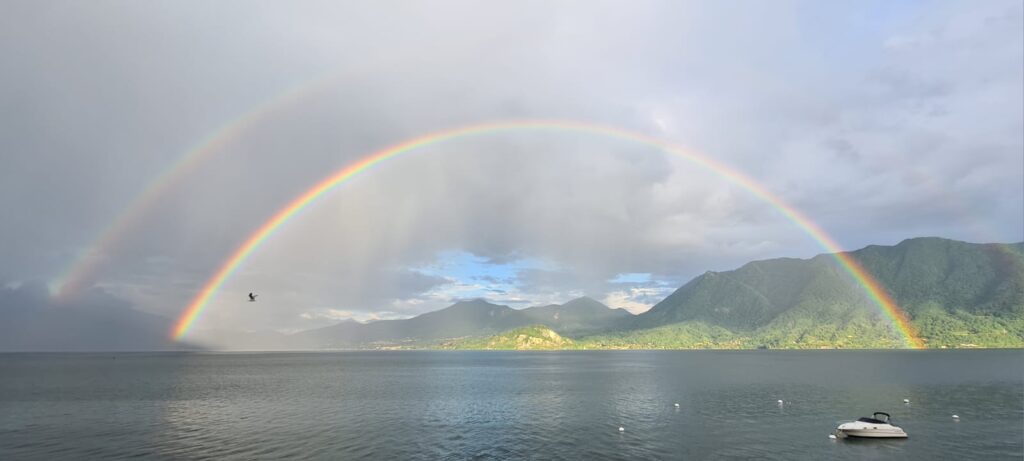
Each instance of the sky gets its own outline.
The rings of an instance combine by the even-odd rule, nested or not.
[[[279,209],[325,176],[380,149],[431,133],[477,123],[516,119],[557,119],[619,127],[688,148],[743,173],[807,216],[847,250],[927,235],[979,242],[1024,241],[1024,12],[1020,1],[913,1],[519,2],[19,1],[5,1],[0,32],[0,287],[47,286],[53,292],[85,254],[99,262],[82,275],[89,296],[175,319],[239,244]],[[558,303],[583,295],[640,313],[693,277],[765,258],[813,256],[826,250],[779,211],[718,174],[647,146],[592,134],[522,130],[453,139],[382,164],[339,187],[283,226],[250,257],[212,299],[195,328],[296,331],[343,321],[404,318],[441,308],[461,299],[482,298],[517,308]],[[139,198],[164,176],[174,178],[139,206]],[[182,157],[201,150],[188,168],[179,168]],[[260,293],[259,303],[243,302],[250,291]],[[73,309],[79,301],[72,295],[59,304]],[[117,238],[101,241],[114,225]]]

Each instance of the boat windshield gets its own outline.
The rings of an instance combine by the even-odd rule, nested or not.
[[[856,421],[863,422],[877,424],[889,424],[885,421],[884,421],[872,418],[865,417],[861,417]]]

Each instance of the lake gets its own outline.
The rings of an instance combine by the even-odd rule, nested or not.
[[[358,459],[1022,459],[1024,447],[1024,350],[953,350],[947,351],[567,351],[563,352],[413,351],[294,353],[214,353],[0,354],[0,459],[164,458],[271,459],[293,458]],[[869,415],[884,410],[910,435],[906,440],[832,440],[827,437],[840,421]]]

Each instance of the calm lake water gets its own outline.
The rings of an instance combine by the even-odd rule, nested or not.
[[[276,353],[0,354],[0,459],[167,458],[270,459],[293,458],[350,459],[908,459],[1022,459],[1024,447],[1024,352],[1018,351],[744,351],[403,352]],[[911,436],[905,440],[829,440],[828,435],[841,420],[870,415],[873,411],[887,411]]]

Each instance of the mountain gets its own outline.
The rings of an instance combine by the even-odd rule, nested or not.
[[[862,289],[831,255],[819,255],[808,260],[784,258],[752,262],[732,271],[706,273],[694,279],[636,318],[627,330],[635,332],[616,336],[636,336],[638,331],[688,323],[692,328],[717,327],[746,338],[745,346],[767,345],[773,347],[886,347],[899,345],[900,341],[891,325]],[[976,244],[938,238],[914,238],[889,247],[874,245],[850,253],[889,293],[910,318],[920,337],[933,346],[1024,346],[1024,244]]]
[[[854,257],[890,291],[898,304],[915,316],[937,306],[949,312],[960,310],[973,314],[992,315],[1024,315],[1024,242],[1013,244],[976,244],[938,238],[918,238],[904,241],[894,247],[870,246],[853,253]]]
[[[348,320],[328,327],[292,334],[290,345],[299,348],[343,348],[364,347],[368,345],[402,345],[417,346],[445,339],[486,336],[515,328],[541,323],[562,334],[603,331],[616,325],[622,320],[631,318],[632,314],[620,309],[612,309],[590,298],[580,298],[561,305],[550,305],[519,310],[481,300],[461,301],[441,310],[426,313],[409,319],[397,320],[384,320],[365,324]]]
[[[520,311],[525,314],[535,323],[544,325],[564,335],[576,336],[590,334],[615,328],[620,326],[633,317],[631,313],[623,309],[612,309],[605,305],[588,297],[582,297],[560,305],[555,304],[544,306],[531,307]]]
[[[818,301],[809,297],[808,288],[838,296],[844,299],[858,297],[858,289],[844,279],[830,257],[820,255],[810,260],[783,258],[749,263],[736,270],[724,272],[708,272],[694,279],[645,312],[637,316],[633,328],[646,328],[687,321],[700,321],[734,330],[749,330],[768,324],[777,316],[805,301]]]

